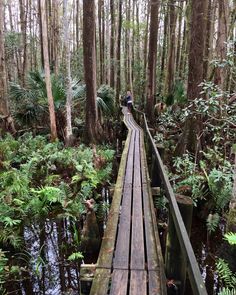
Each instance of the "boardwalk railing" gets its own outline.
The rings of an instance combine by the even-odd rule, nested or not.
[[[136,109],[135,108],[135,113],[136,119],[140,125],[144,130],[145,139],[149,152],[151,152],[154,161],[154,165],[157,169],[156,174],[160,177],[165,194],[169,202],[169,208],[174,224],[178,239],[181,249],[183,257],[187,260],[187,271],[193,293],[197,295],[207,295],[207,293],[198,265],[197,261],[190,242],[189,237],[184,224],[173,190],[163,164],[162,160],[158,151],[155,143],[152,137],[148,126],[146,117],[144,113]]]

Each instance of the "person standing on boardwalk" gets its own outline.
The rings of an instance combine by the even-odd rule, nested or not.
[[[126,99],[128,111],[128,113],[131,113],[132,107],[133,102],[132,97],[131,91],[127,91]]]

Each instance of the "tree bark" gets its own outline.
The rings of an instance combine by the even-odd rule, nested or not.
[[[28,8],[28,0],[26,2],[23,0],[19,0],[20,10],[20,18],[21,28],[22,40],[23,54],[22,73],[22,78],[21,76],[23,86],[25,85],[25,81],[28,65],[28,55],[27,36],[27,31],[26,33],[27,28],[27,24]]]
[[[182,1],[181,0],[179,9],[178,26],[178,34],[177,43],[178,41],[177,45],[176,60],[176,72],[178,75],[179,71],[180,54],[181,50],[181,37],[182,29],[183,13],[183,9],[184,1]]]
[[[98,3],[98,21],[99,39],[99,53],[100,57],[99,61],[100,69],[100,84],[102,84],[104,83],[105,73],[105,68],[104,64],[105,58],[105,29],[104,10],[104,0],[99,0]]]
[[[115,74],[114,70],[115,66],[115,43],[114,45],[115,39],[115,17],[114,4],[114,0],[110,0],[110,5],[111,23],[111,27],[110,44],[110,85],[113,89],[115,85],[115,79],[114,74]]]
[[[226,67],[221,64],[226,60],[227,50],[227,44],[228,24],[228,1],[226,0],[218,0],[219,6],[218,27],[218,32],[216,48],[218,62],[222,65],[216,66],[215,73],[215,77],[214,82],[223,90],[225,90]]]
[[[4,122],[4,126],[1,126],[4,131],[9,131],[13,133],[13,134],[16,133],[13,120],[10,114],[7,96],[7,77],[6,73],[5,54],[5,46],[4,25],[4,0],[0,0],[0,119]]]
[[[86,87],[86,123],[87,139],[90,142],[96,142],[98,138],[98,114],[96,102],[96,56],[95,33],[95,0],[83,0],[83,38],[84,60],[84,71]]]
[[[206,21],[207,2],[204,0],[192,0],[191,35],[191,39],[189,53],[189,68],[188,81],[187,96],[189,101],[193,100],[200,97],[201,88],[199,85],[203,80],[203,68],[204,48],[204,44],[206,32]],[[180,139],[177,145],[176,152],[178,154],[183,154],[187,150],[192,153],[197,154],[200,149],[200,139],[199,139],[201,132],[201,118],[188,117],[185,123],[183,135]]]
[[[44,60],[43,45],[42,27],[42,23],[41,8],[41,0],[38,0],[38,15],[39,29],[40,41],[41,57],[41,64],[43,70],[44,67]]]
[[[119,0],[119,10],[118,27],[117,43],[116,54],[117,71],[116,78],[116,101],[117,105],[119,102],[119,98],[121,85],[120,86],[121,80],[121,60],[120,62],[121,56],[121,38],[122,20],[122,1],[124,0]]]
[[[47,30],[46,13],[46,0],[40,0],[41,9],[42,25],[42,32],[43,50],[44,62],[45,80],[47,93],[49,109],[50,121],[51,136],[51,140],[54,141],[57,139],[57,134],[56,119],[54,105],[54,101],[53,97],[51,84],[50,69],[49,61],[48,48],[48,38],[47,34],[48,34]]]
[[[164,33],[163,40],[162,52],[161,61],[161,67],[160,80],[159,89],[160,93],[163,88],[163,80],[165,72],[165,66],[166,56],[167,46],[168,28],[168,22],[169,14],[168,14],[166,9],[164,5],[163,10],[164,8],[164,30],[163,35]]]
[[[154,99],[156,87],[156,72],[157,50],[157,45],[158,25],[158,21],[159,1],[157,0],[150,0],[151,9],[150,22],[150,28],[149,45],[148,62],[148,66],[147,77],[148,75],[147,84],[147,92],[146,96],[147,98],[146,107],[147,113],[149,117],[151,122],[153,121],[154,109]]]
[[[204,58],[204,62],[203,79],[206,80],[208,79],[208,74],[209,60],[210,44],[211,36],[211,32],[212,14],[212,0],[208,0],[207,20],[206,29],[206,38],[205,43]]]
[[[175,39],[176,19],[176,13],[175,8],[176,0],[169,0],[168,4],[169,6],[169,34],[168,59],[167,63],[166,80],[165,84],[166,90],[166,92],[165,90],[167,96],[173,95],[174,80],[175,72],[175,45]]]
[[[67,94],[66,99],[66,145],[69,146],[72,144],[72,126],[71,113],[72,97],[71,76],[70,54],[70,46],[69,29],[68,8],[68,0],[64,0],[63,6],[64,26],[64,50],[66,62],[66,90]]]

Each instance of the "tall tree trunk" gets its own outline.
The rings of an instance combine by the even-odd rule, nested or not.
[[[111,27],[110,44],[110,85],[113,89],[115,85],[115,79],[114,74],[115,74],[114,70],[115,66],[115,61],[114,57],[115,53],[115,17],[114,4],[114,0],[110,0],[110,5],[111,23]]]
[[[99,0],[98,3],[98,20],[99,38],[99,53],[100,57],[99,61],[100,69],[100,84],[103,84],[105,79],[105,68],[104,64],[105,60],[105,28],[104,9],[104,0]]]
[[[64,26],[64,51],[66,63],[66,87],[67,91],[66,104],[66,142],[67,146],[70,146],[72,142],[72,130],[71,113],[72,97],[71,76],[70,55],[70,46],[69,29],[68,8],[68,0],[64,0],[63,6]]]
[[[151,9],[150,22],[150,30],[149,43],[148,64],[148,69],[147,73],[148,77],[147,82],[147,91],[146,98],[147,96],[146,108],[148,116],[149,117],[151,122],[153,121],[153,117],[154,113],[153,114],[154,106],[154,99],[156,87],[156,72],[157,50],[157,46],[158,24],[158,17],[159,5],[159,1],[155,0],[150,0]]]
[[[95,33],[95,0],[83,0],[83,38],[84,60],[84,71],[86,87],[86,128],[88,137],[86,138],[91,142],[96,142],[98,138],[98,114],[96,102],[96,56]]]
[[[178,41],[177,45],[176,60],[176,74],[180,73],[179,72],[180,53],[181,51],[181,38],[182,28],[183,12],[184,1],[180,1],[179,13],[178,22],[178,34],[177,43]]]
[[[40,41],[41,57],[41,64],[43,70],[44,67],[44,60],[43,45],[42,27],[42,23],[41,8],[41,0],[38,0],[38,15],[39,29]]]
[[[79,25],[80,9],[80,1],[78,0],[76,0],[76,25],[75,23],[76,27],[76,41],[77,55],[79,51],[79,45],[80,33],[79,29],[80,31]]]
[[[227,42],[228,22],[228,1],[226,0],[218,0],[219,6],[218,28],[218,32],[216,48],[218,62],[222,65],[216,66],[215,75],[215,84],[219,85],[219,87],[224,91],[225,87],[226,67],[221,64],[226,60],[227,48]]]
[[[13,133],[17,132],[16,131],[14,125],[14,123],[9,111],[9,108],[7,96],[7,78],[6,74],[5,53],[5,47],[4,26],[4,0],[0,0],[0,119],[4,122],[4,126],[1,126],[4,131],[9,131]]]
[[[21,30],[22,38],[23,56],[22,75],[22,81],[23,87],[25,84],[25,79],[27,71],[28,65],[28,55],[27,36],[27,25],[28,7],[28,0],[24,1],[25,0],[19,0],[20,8],[20,16]]]
[[[168,4],[169,6],[169,16],[170,14],[169,21],[169,37],[168,56],[167,67],[166,76],[166,80],[165,85],[166,91],[165,91],[167,96],[173,95],[174,80],[175,74],[175,46],[175,39],[176,19],[176,13],[175,8],[176,0],[169,0]]]
[[[184,25],[184,30],[183,34],[181,50],[180,59],[179,71],[179,75],[181,79],[185,79],[186,75],[186,68],[188,57],[189,50],[190,36],[190,13],[191,9],[190,2],[189,0],[186,0],[186,6],[185,11],[186,9]]]
[[[203,80],[203,67],[204,49],[204,45],[206,30],[206,21],[207,2],[204,0],[192,0],[191,35],[191,39],[189,53],[189,64],[188,85],[187,92],[188,100],[193,100],[200,96],[201,88],[199,85]],[[187,150],[192,153],[197,154],[200,148],[200,144],[201,124],[201,118],[194,118],[192,117],[187,119],[185,123],[183,135],[180,139],[177,146],[176,151],[177,154],[183,154]]]
[[[116,102],[118,105],[120,92],[121,86],[121,60],[120,62],[121,56],[121,38],[122,20],[122,1],[124,0],[119,0],[119,10],[118,27],[117,41],[116,56],[117,69],[116,78]]]
[[[209,57],[210,48],[211,32],[212,14],[212,0],[208,0],[207,20],[206,29],[205,49],[204,52],[204,62],[203,79],[206,80],[208,79],[208,75]]]
[[[164,11],[164,30],[163,35],[164,33],[163,40],[162,52],[161,61],[161,68],[160,79],[159,90],[160,92],[163,88],[163,80],[165,71],[165,67],[166,55],[167,47],[168,29],[168,25],[169,19],[168,21],[169,15],[167,12],[169,10],[166,10],[165,6],[163,7]]]
[[[54,141],[57,139],[56,116],[55,117],[54,102],[51,85],[50,68],[49,62],[48,47],[48,38],[47,34],[48,34],[47,30],[46,13],[46,0],[40,0],[41,9],[42,25],[42,34],[43,48],[44,62],[45,80],[47,93],[49,109],[50,121],[51,136],[51,140]]]
[[[59,27],[59,4],[58,0],[53,0],[52,3],[52,15],[53,13],[52,20],[52,32],[51,30],[52,38],[52,44],[51,48],[52,52],[51,54],[52,58],[52,63],[54,72],[57,76],[59,73],[59,46],[60,42]]]

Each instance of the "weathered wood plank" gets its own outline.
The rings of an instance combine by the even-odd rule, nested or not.
[[[125,295],[127,294],[128,284],[128,270],[114,270],[112,274],[112,278],[110,295]]]
[[[134,158],[134,165],[133,170],[134,168],[134,176],[133,185],[134,187],[141,186],[141,176],[140,165],[141,161],[140,156],[140,132],[138,131],[136,131],[135,141]]]
[[[134,152],[134,147],[135,133],[136,132],[132,131],[131,138],[130,142],[128,155],[126,169],[125,174],[124,185],[129,185],[133,183],[133,170]]]
[[[131,271],[130,282],[130,290],[129,295],[135,295],[140,294],[145,295],[147,291],[147,275],[146,271],[141,271],[133,270]]]
[[[131,205],[132,191],[132,187],[130,186],[128,187],[124,187],[122,203],[122,207],[120,217],[117,239],[115,254],[113,263],[113,267],[115,268],[124,269],[128,269],[129,264],[129,260],[130,238],[131,216]]]
[[[147,260],[147,264],[148,270],[157,270],[159,266],[158,263],[158,259],[156,245],[155,232],[154,234],[153,221],[150,213],[151,209],[150,206],[150,202],[148,194],[148,189],[146,184],[144,184],[143,187],[143,194],[144,214],[145,235],[146,242]]]
[[[98,267],[111,268],[115,243],[115,239],[117,231],[117,227],[120,210],[121,199],[122,195],[122,190],[125,172],[128,152],[131,137],[131,133],[129,133],[126,141],[125,146],[123,151],[118,175],[114,193],[113,199],[109,213],[107,225],[104,235],[97,263]]]
[[[132,227],[131,248],[131,260],[130,265],[131,269],[144,269],[145,267],[145,258],[144,243],[143,222],[142,200],[142,196],[141,187],[134,187],[133,192],[133,206]]]
[[[149,271],[148,274],[148,282],[149,290],[148,294],[151,295],[163,294],[161,286],[161,284],[164,284],[165,286],[165,282],[161,281],[159,276],[158,272],[154,271]]]
[[[97,269],[94,277],[90,293],[90,295],[105,295],[108,293],[109,287],[110,277],[111,279],[110,270],[108,269]]]

